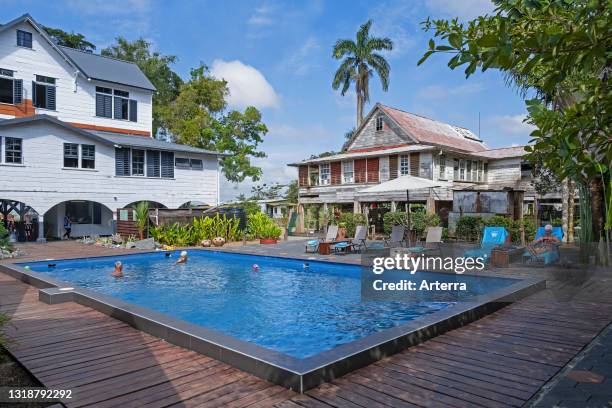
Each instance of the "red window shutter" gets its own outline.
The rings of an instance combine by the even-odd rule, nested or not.
[[[378,182],[379,180],[379,158],[375,157],[377,158],[368,158],[367,161],[367,181],[370,182]]]
[[[391,155],[390,154],[389,159],[390,179],[394,179],[398,177],[398,155]]]
[[[305,166],[299,166],[298,172],[299,184],[300,187],[307,187],[308,185],[308,166],[304,165]]]
[[[341,184],[341,162],[337,161],[339,162],[333,162],[330,164],[331,178],[331,184]]]
[[[367,160],[365,159],[356,159],[358,160],[354,160],[354,171],[355,183],[365,183],[366,181],[366,172]]]
[[[418,177],[419,176],[420,158],[420,153],[411,153],[410,156],[410,175]]]

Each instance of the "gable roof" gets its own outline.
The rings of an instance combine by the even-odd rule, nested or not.
[[[59,48],[84,72],[89,79],[93,79],[125,85],[155,91],[155,87],[144,74],[137,65],[131,62],[116,59],[74,49],[68,47],[60,46]]]
[[[120,84],[152,91],[157,90],[136,64],[129,62],[107,57],[62,46],[58,46],[38,23],[29,14],[25,14],[3,25],[0,25],[0,32],[10,29],[21,23],[27,22],[73,67],[79,71],[88,80],[93,79]]]
[[[134,147],[154,149],[170,151],[220,156],[226,156],[226,154],[185,145],[167,142],[149,137],[140,137],[114,133],[98,131],[91,131],[75,127],[50,115],[35,115],[26,117],[12,119],[0,120],[0,127],[5,127],[30,124],[40,122],[47,122],[62,127],[82,136],[92,139],[104,144],[122,147]]]
[[[367,116],[346,145],[350,146],[376,111],[381,111],[391,120],[406,141],[416,143],[443,147],[447,147],[461,151],[470,152],[478,152],[488,149],[483,141],[467,129],[431,119],[378,103],[377,103]]]
[[[527,151],[525,150],[525,146],[512,146],[508,147],[489,149],[477,153],[477,155],[483,157],[493,159],[510,158],[521,157],[527,154]]]

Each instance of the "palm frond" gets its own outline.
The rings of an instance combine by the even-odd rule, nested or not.
[[[386,50],[391,51],[393,48],[393,43],[391,39],[387,38],[381,38],[375,37],[369,39],[366,44],[366,48],[370,51],[379,51]]]
[[[367,62],[376,72],[380,78],[382,85],[383,90],[387,92],[389,84],[389,79],[390,67],[388,63],[384,57],[379,54],[373,53],[368,57]]]
[[[342,92],[341,92],[343,96],[346,92],[354,76],[354,68],[355,58],[351,57],[345,59],[340,66],[336,72],[333,79],[332,84],[332,89],[336,90],[342,85],[343,87]]]
[[[332,57],[336,59],[339,59],[346,55],[356,55],[357,51],[357,45],[351,40],[345,39],[341,39],[336,42],[333,48]]]
[[[358,32],[357,33],[357,44],[358,48],[362,48],[365,46],[369,39],[369,31],[371,27],[372,23],[372,20],[368,20],[367,22],[360,26],[360,28]]]

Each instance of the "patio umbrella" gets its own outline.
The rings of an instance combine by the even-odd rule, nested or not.
[[[406,191],[406,197],[408,205],[408,212],[410,212],[410,206],[409,201],[410,195],[410,191],[429,188],[428,189],[439,187],[452,187],[452,182],[438,180],[436,181],[430,179],[408,175],[404,175],[394,179],[360,190],[360,193],[390,193]],[[408,217],[408,230],[410,230],[410,217]]]

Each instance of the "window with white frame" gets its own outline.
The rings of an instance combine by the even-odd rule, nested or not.
[[[83,144],[81,147],[81,168],[86,169],[95,169],[95,145],[90,145]]]
[[[326,185],[330,184],[330,163],[320,164],[320,184],[322,185]]]
[[[400,175],[409,175],[410,173],[409,156],[407,155],[400,155],[399,158],[399,163]]]
[[[439,155],[439,179],[441,180],[445,180],[447,179],[446,170],[446,156],[442,154],[443,155]]]
[[[453,162],[453,180],[459,180],[459,159],[454,159]]]
[[[100,86],[96,86],[96,116],[100,117],[111,118],[122,120],[128,120],[133,122],[137,122],[137,101],[129,98],[129,92]]]
[[[483,163],[482,161],[478,161],[478,165],[477,180],[478,182],[482,182],[483,180]]]
[[[0,68],[0,103],[13,104],[21,104],[23,101],[23,81],[20,79],[14,79],[14,71],[6,69]]]
[[[354,181],[354,163],[351,159],[351,161],[343,161],[342,164],[342,177],[343,183],[353,183]]]
[[[23,153],[22,138],[5,137],[5,163],[16,164],[23,164]]]
[[[459,161],[459,180],[465,180],[465,160],[461,159]]]
[[[145,176],[145,151],[138,149],[132,149],[131,154],[131,160],[132,176]]]
[[[63,167],[68,168],[78,168],[78,157],[79,159],[78,150],[78,143],[64,143],[64,160]]]
[[[56,79],[54,78],[41,75],[36,75],[36,80],[32,84],[32,89],[33,105],[38,108],[52,110],[56,110]]]
[[[378,116],[375,120],[375,127],[376,131],[382,131],[384,127],[383,117],[382,116]]]
[[[472,161],[468,160],[466,162],[466,175],[465,180],[468,181],[472,181]]]
[[[472,161],[472,176],[471,178],[473,182],[476,182],[477,180],[478,166],[478,162],[476,161]]]
[[[17,45],[21,47],[32,48],[33,46],[32,33],[30,32],[25,31],[21,30],[17,30],[16,35],[17,33]]]
[[[390,173],[389,158],[390,157],[386,156],[384,157],[380,157],[379,162],[379,181],[382,182],[388,181],[390,178]]]

